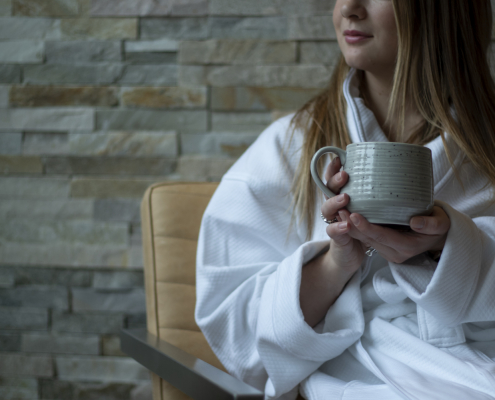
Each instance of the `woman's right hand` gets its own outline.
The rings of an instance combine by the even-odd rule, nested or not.
[[[342,187],[347,183],[349,176],[345,171],[340,171],[342,165],[339,157],[332,160],[325,173],[326,185],[336,196],[330,198],[325,201],[321,209],[322,214],[328,221],[337,218],[337,222],[332,223],[327,226],[326,231],[331,240],[330,247],[330,251],[325,255],[331,267],[341,271],[344,274],[351,276],[360,266],[365,255],[366,247],[363,243],[356,239],[353,239],[348,233],[351,227],[350,223],[347,219],[342,211],[347,205],[350,199],[347,194],[339,194]]]

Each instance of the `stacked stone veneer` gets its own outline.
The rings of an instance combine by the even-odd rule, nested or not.
[[[165,180],[218,180],[232,163],[273,119],[296,109],[326,85],[338,52],[331,20],[332,0],[0,0],[0,399],[68,400],[149,398],[149,379],[146,370],[120,352],[117,334],[121,328],[145,325],[139,205],[144,189],[153,182]]]

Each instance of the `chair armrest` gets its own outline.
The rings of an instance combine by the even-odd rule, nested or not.
[[[120,333],[121,345],[121,350],[133,358],[148,369],[186,394],[196,400],[264,400],[263,393],[241,381],[222,371],[149,333],[144,327],[140,329],[122,329]]]

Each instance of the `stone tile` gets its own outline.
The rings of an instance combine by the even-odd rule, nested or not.
[[[331,68],[325,66],[315,65],[298,65],[294,66],[226,66],[210,67],[207,76],[208,83],[214,86],[223,87],[235,86],[282,87],[314,88],[319,89],[327,86],[332,72]]]
[[[131,383],[149,380],[149,371],[131,358],[115,357],[84,357],[80,356],[64,357],[55,357],[55,362],[59,379],[71,381],[114,382]]]
[[[0,108],[7,108],[9,105],[9,96],[10,86],[6,85],[0,85]]]
[[[69,399],[74,399],[76,394],[75,393],[75,387],[78,383],[61,381],[57,379],[39,379],[39,390],[40,398],[49,400],[56,399],[54,400]]]
[[[37,308],[20,308],[11,306],[7,307],[0,306],[0,329],[5,330],[33,330],[46,331],[48,328],[48,310]]]
[[[323,40],[336,39],[336,35],[333,23],[332,16],[304,16],[300,17],[293,17],[289,18],[288,31],[288,36],[290,39],[303,40],[313,40],[318,39]]]
[[[131,396],[130,400],[152,400],[153,396],[152,389],[152,383],[150,382],[145,382],[147,383],[138,384],[131,392]]]
[[[177,53],[165,52],[139,52],[137,53],[125,53],[125,62],[132,64],[177,64]]]
[[[150,84],[154,85],[173,86],[177,84],[177,65],[129,65],[126,66],[121,78],[118,79],[118,83],[130,85],[146,85]]]
[[[339,59],[341,53],[337,42],[301,42],[300,45],[300,62],[303,64],[323,64],[335,66]]]
[[[101,40],[124,39],[136,39],[138,34],[138,22],[137,18],[91,18],[87,19],[71,18],[66,18],[61,20],[60,30],[63,38],[71,40]]]
[[[161,39],[150,40],[130,41],[125,41],[125,52],[129,53],[130,52],[176,52],[179,47],[178,41],[166,38]]]
[[[94,214],[93,218],[97,221],[105,221],[140,222],[140,200],[128,199],[96,199],[94,203]]]
[[[66,399],[89,400],[129,400],[131,390],[136,386],[133,384],[126,384],[106,383],[102,384],[92,383],[68,382],[57,380],[42,379],[40,382],[40,391],[42,399]]]
[[[80,10],[80,6],[77,0],[13,0],[13,8],[12,12],[14,16],[26,16],[35,17],[48,16],[52,17],[69,16],[75,16],[79,14]]]
[[[299,0],[273,0],[273,4],[276,9],[278,13],[285,15],[293,15],[297,16],[304,15],[332,15],[336,0],[307,0],[303,2]]]
[[[54,372],[51,357],[44,355],[28,355],[13,353],[2,353],[2,357],[0,357],[0,375],[8,377],[9,376],[18,376],[41,377],[50,377],[54,376]]]
[[[133,241],[133,237],[131,235],[131,241],[130,246],[127,250],[128,259],[129,261],[129,267],[130,267],[141,270],[143,269],[143,251],[142,244],[140,245],[134,245]]]
[[[102,292],[94,289],[78,288],[71,289],[72,297],[72,307],[75,312],[112,312],[133,313],[146,312],[144,288],[134,288],[119,292]]]
[[[18,17],[11,17],[7,18],[0,18],[0,40],[19,40],[26,39],[49,40],[61,40],[60,20],[48,18]]]
[[[15,332],[0,331],[0,352],[21,352],[21,337],[19,333]],[[0,388],[2,383],[0,379]]]
[[[69,151],[68,133],[25,133],[23,142],[22,143],[22,153],[26,155],[50,155],[67,154]]]
[[[207,68],[203,66],[194,66],[180,65],[179,70],[178,80],[179,86],[189,87],[192,86],[207,86]]]
[[[232,166],[236,159],[220,157],[212,157],[197,155],[193,155],[189,156],[188,155],[180,157],[177,174],[180,178],[189,181],[219,181],[228,169]]]
[[[176,157],[178,153],[177,133],[173,132],[141,132],[109,132],[87,133],[82,134],[74,133],[69,134],[69,153],[73,155],[114,156],[153,156]]]
[[[179,58],[179,62],[183,64],[245,64],[249,65],[272,64],[290,64],[296,62],[296,42],[270,41],[246,40],[209,40],[207,41],[184,41],[180,43]]]
[[[127,242],[127,237],[129,229],[127,224],[115,222],[110,223],[102,222],[79,220],[37,220],[36,224],[33,224],[31,219],[27,219],[26,216],[22,219],[11,219],[4,222],[0,227],[0,240],[8,242],[27,243],[31,244],[52,243],[62,244],[65,243],[91,245],[125,245]]]
[[[142,271],[112,271],[108,272],[95,272],[93,279],[93,288],[100,290],[117,290],[139,288],[144,287],[144,277]]]
[[[71,182],[70,193],[71,197],[78,198],[117,198],[121,197],[128,198],[134,198],[141,199],[146,189],[152,184],[166,180],[164,177],[158,177],[155,179],[142,179],[116,178],[112,179],[106,178],[74,178]],[[2,179],[0,177],[0,184],[2,183]],[[0,194],[1,192],[1,184],[0,186]]]
[[[279,119],[291,114],[294,114],[296,110],[275,110],[271,112],[273,122],[277,121]]]
[[[23,333],[22,338],[21,351],[29,353],[71,354],[78,355],[98,355],[100,351],[100,339],[98,335],[72,335],[64,334],[42,333]]]
[[[11,130],[54,131],[83,130],[93,130],[94,122],[94,110],[85,108],[47,108],[36,109],[30,108],[8,109],[0,109],[0,129]]]
[[[77,85],[81,84],[102,85],[107,85],[116,83],[124,73],[124,66],[120,64],[107,64],[101,65],[97,64],[91,65],[47,64],[42,65],[28,65],[24,67],[24,83],[32,85],[73,84]]]
[[[257,15],[262,16],[277,14],[278,10],[277,9],[274,0],[253,0],[249,1],[239,0],[209,0],[209,14],[212,15],[239,16],[253,16]]]
[[[31,286],[20,286],[13,288],[6,288],[0,289],[0,305],[4,306],[15,307],[51,308],[59,310],[67,310],[69,306],[68,301],[68,292],[66,287],[52,286],[33,285]]]
[[[48,41],[45,45],[45,50],[46,62],[57,64],[69,64],[103,62],[119,62],[122,60],[121,45],[120,41]]]
[[[15,283],[18,285],[44,285],[87,287],[91,286],[93,273],[92,271],[82,270],[78,270],[63,268],[22,267],[17,266],[12,268],[15,275]]]
[[[132,107],[165,108],[205,108],[207,103],[207,91],[205,87],[146,87],[132,88],[122,88],[122,105]]]
[[[207,131],[207,115],[206,111],[179,111],[143,110],[123,109],[121,110],[104,110],[96,112],[96,130],[153,130],[157,131],[170,130],[176,130],[182,133]]]
[[[91,219],[93,214],[93,200],[71,199],[55,199],[49,200],[39,199],[19,199],[13,200],[3,199],[0,203],[0,219],[13,219],[24,218],[28,216],[33,219],[56,220],[79,219]]]
[[[212,115],[212,131],[217,132],[254,132],[261,133],[271,122],[271,117],[270,113],[256,113],[252,112],[248,113],[232,113],[234,112],[226,113],[214,112]]]
[[[4,269],[0,269],[0,288],[11,288],[15,286],[15,275],[13,271]]]
[[[146,314],[144,313],[141,313],[137,314],[127,315],[126,318],[125,325],[126,329],[146,328]]]
[[[91,15],[96,16],[163,16],[167,15],[176,16],[198,16],[207,14],[207,0],[144,0],[137,2],[133,0],[93,0],[91,11]]]
[[[130,176],[134,175],[141,176],[158,175],[160,176],[169,174],[175,171],[177,162],[175,158],[153,157],[143,157],[139,158],[135,157],[81,157],[50,157],[44,159],[45,170],[46,174],[65,175],[113,175]]]
[[[89,313],[78,313],[76,314],[54,311],[52,315],[52,330],[56,332],[86,333],[109,334],[118,334],[124,325],[123,315],[116,313],[105,313],[101,314]]]
[[[12,14],[12,0],[0,0],[0,16],[6,16],[10,17]]]
[[[73,267],[84,268],[95,267],[93,268],[116,267],[143,267],[139,265],[134,265],[135,261],[132,257],[127,245],[91,245],[63,243],[49,244],[44,243],[40,244],[12,242],[3,242],[0,248],[0,258],[3,264],[30,266]]]
[[[0,133],[0,155],[18,155],[21,153],[22,145],[22,133]]]
[[[243,18],[239,17],[212,17],[209,19],[210,29],[210,37],[214,39],[257,39],[280,40],[286,40],[288,36],[288,25],[286,17],[247,17]]]
[[[2,377],[0,380],[0,397],[4,400],[29,400],[38,399],[38,383],[37,379],[33,378],[10,378]]]
[[[187,155],[197,154],[208,155],[220,155],[237,158],[259,137],[258,133],[214,133],[200,134],[187,134],[181,135],[181,144],[182,154]]]
[[[140,221],[138,222],[131,223],[131,228],[130,245],[133,247],[141,247],[142,245],[142,233]],[[143,260],[141,256],[140,261]]]
[[[70,189],[70,182],[68,179],[54,178],[39,178],[17,177],[0,177],[0,199],[63,199],[68,197]]]
[[[141,39],[156,39],[160,38],[177,39],[206,39],[208,36],[208,20],[205,18],[140,18],[140,35]]]
[[[0,63],[0,83],[13,83],[13,84],[22,82],[21,81],[21,70],[20,66],[16,65],[1,65]]]
[[[105,336],[102,338],[102,342],[103,356],[107,356],[126,357],[127,355],[120,350],[120,340],[119,336]]]
[[[0,155],[0,174],[8,175],[19,174],[43,174],[43,165],[40,157],[32,156],[3,155]]]
[[[37,64],[43,62],[44,48],[44,44],[42,41],[28,40],[16,40],[10,41],[0,42],[0,63],[25,63],[23,64],[33,63]]]
[[[284,110],[294,110],[299,108],[320,92],[320,89],[288,88],[239,87],[213,87],[211,90],[211,109],[221,111],[233,111]]]

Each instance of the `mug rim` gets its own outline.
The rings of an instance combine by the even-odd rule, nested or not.
[[[420,145],[398,142],[355,142],[350,144],[346,147],[354,146],[365,145],[389,145],[398,146],[396,145],[403,146],[408,146],[415,147],[432,151],[428,147]]]

